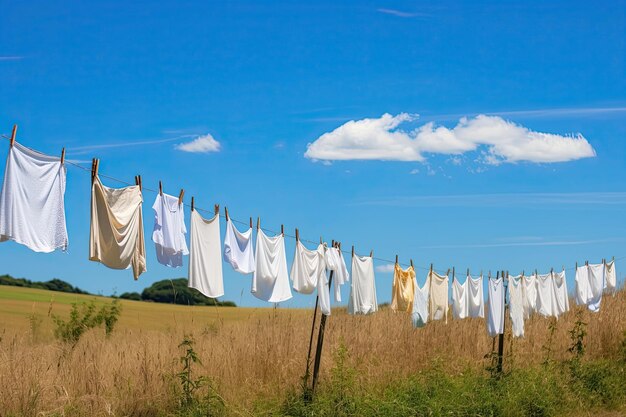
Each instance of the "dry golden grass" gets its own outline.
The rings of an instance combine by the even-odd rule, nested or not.
[[[106,339],[103,330],[95,330],[86,334],[73,349],[49,338],[49,319],[45,317],[40,330],[29,330],[26,315],[9,320],[24,320],[26,324],[9,323],[0,315],[0,415],[50,415],[56,413],[91,415],[152,415],[175,408],[176,397],[172,395],[173,377],[180,370],[178,345],[186,332],[196,339],[196,349],[203,364],[196,369],[211,379],[233,415],[247,415],[256,400],[279,397],[298,386],[305,369],[312,311],[297,310],[247,309],[245,314],[219,309],[219,319],[214,308],[193,308],[142,303],[125,303],[120,324],[111,337]],[[347,346],[352,364],[358,369],[360,383],[381,386],[390,381],[423,369],[438,357],[451,371],[485,365],[484,356],[492,350],[492,339],[487,336],[484,320],[477,319],[430,323],[423,329],[412,329],[409,316],[384,309],[372,316],[352,317],[336,309],[328,320],[321,370],[322,384],[332,366],[332,354],[341,342]],[[583,320],[588,323],[587,358],[611,357],[617,354],[626,326],[626,291],[621,291],[615,296],[604,297],[601,312],[594,315],[584,309]],[[526,338],[513,340],[507,332],[505,367],[522,366],[539,363],[547,357],[543,347],[549,344],[549,319],[536,316],[526,322]],[[558,320],[550,345],[553,359],[565,359],[570,341],[568,331],[574,326],[576,307]],[[182,309],[174,321],[169,309]],[[142,316],[136,309],[159,310]],[[160,319],[160,324],[147,322]]]

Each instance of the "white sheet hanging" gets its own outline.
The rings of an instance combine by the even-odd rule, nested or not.
[[[496,279],[488,279],[488,311],[487,328],[490,337],[494,337],[499,334],[503,334],[504,326],[505,298],[504,287],[502,278]]]
[[[453,314],[454,318],[459,319],[463,319],[468,317],[468,302],[467,298],[466,286],[464,283],[462,284],[457,280],[453,278],[452,285],[452,298]]]
[[[337,302],[341,302],[341,294],[340,287],[349,281],[349,275],[343,255],[339,248],[329,247],[325,247],[325,260],[328,269],[334,271],[333,279],[335,299]]]
[[[185,236],[187,232],[184,219],[184,213],[183,206],[179,204],[179,198],[171,195],[158,193],[152,207],[154,212],[154,226],[152,235],[152,239],[155,244],[156,253],[158,262],[169,267],[181,267],[183,264],[183,255],[189,254]]]
[[[556,303],[554,292],[552,276],[549,272],[548,274],[537,274],[537,311],[542,315],[546,317],[556,317],[554,304]]]
[[[255,253],[256,265],[252,281],[252,286],[251,293],[256,297],[261,300],[273,303],[283,302],[292,298],[287,267],[284,242],[284,236],[280,234],[273,237],[268,237],[260,228],[257,231],[256,252]]]
[[[370,314],[376,312],[378,308],[376,292],[374,268],[372,257],[362,257],[355,254],[352,258],[352,269],[351,274],[352,276],[351,289],[348,306],[348,314]]]
[[[589,294],[590,296],[587,301],[588,308],[592,311],[597,312],[599,311],[605,286],[604,265],[602,264],[588,264]]]
[[[616,274],[615,261],[614,260],[605,263],[605,269],[604,273],[605,277],[605,288],[610,292],[615,292],[617,285]]]
[[[0,196],[0,241],[12,240],[26,246],[35,252],[51,252],[57,249],[66,250],[68,245],[68,240],[65,217],[64,196],[66,185],[66,167],[60,163],[60,158],[46,155],[32,150],[15,141],[9,152],[7,159],[3,184]]]
[[[483,287],[482,276],[475,279],[468,275],[463,285],[456,280],[453,280],[452,288],[453,312],[455,318],[460,319],[471,317],[479,317],[484,318],[484,308]]]
[[[530,276],[523,275],[522,279],[523,289],[524,314],[524,318],[528,318],[537,311],[537,299],[538,295],[537,286],[537,278],[535,274],[531,274]]]
[[[210,220],[204,219],[195,209],[191,213],[191,235],[190,237],[191,247],[189,263],[189,269],[188,286],[197,290],[207,297],[212,298],[217,298],[224,295],[223,275],[222,270],[220,226],[219,221],[219,215],[217,214]]]
[[[295,252],[290,275],[293,283],[293,289],[297,292],[303,294],[310,294],[317,289],[319,280],[325,276],[325,272],[326,264],[324,258],[324,246],[320,244],[315,250],[308,250],[298,239],[295,246]]]
[[[563,314],[569,310],[569,300],[565,272],[564,270],[560,272],[554,272],[552,281],[554,290],[554,313],[558,316]]]
[[[447,324],[448,301],[449,297],[448,291],[449,285],[449,277],[446,275],[438,275],[435,271],[431,271],[429,275],[429,304],[430,320],[439,320],[444,319]]]
[[[91,202],[91,218],[89,256],[90,260],[100,262],[111,269],[127,269],[132,267],[134,279],[138,279],[139,275],[147,270],[146,263],[142,213],[142,194],[139,186],[132,186],[116,189],[105,187],[97,175],[92,183]]]
[[[415,292],[415,297],[413,303],[412,317],[412,321],[413,327],[417,328],[424,327],[428,321],[429,313],[429,289],[430,285],[428,277],[424,285],[424,286],[420,288],[419,285],[415,284],[416,289]]]
[[[248,274],[254,272],[255,268],[255,260],[252,241],[252,227],[245,232],[239,232],[230,219],[226,220],[226,230],[224,242],[224,250],[223,254],[224,260],[232,266],[235,271],[244,274]]]
[[[509,296],[509,313],[512,325],[512,333],[514,337],[524,337],[524,290],[523,277],[519,275],[517,276],[509,276],[509,282],[508,286]]]
[[[589,269],[587,265],[583,265],[576,268],[575,283],[575,300],[578,305],[588,305],[589,301],[592,297],[590,290],[589,279]]]

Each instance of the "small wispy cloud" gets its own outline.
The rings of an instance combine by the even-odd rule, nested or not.
[[[189,142],[179,144],[175,146],[176,149],[184,152],[197,153],[202,153],[219,152],[221,148],[221,144],[210,134],[205,134],[207,135],[200,136]]]
[[[0,61],[16,61],[24,59],[24,57],[15,55],[16,56],[0,56]]]
[[[487,243],[439,245],[425,246],[420,246],[419,249],[462,249],[510,247],[563,246],[581,245],[623,241],[623,238],[604,238],[606,239],[582,240],[562,240],[540,241],[528,241],[524,240],[516,242],[491,242]]]
[[[394,265],[392,264],[382,264],[384,265],[379,265],[375,267],[375,270],[380,273],[392,273],[394,270]]]
[[[72,147],[67,147],[67,152],[76,155],[85,154],[95,150],[100,150],[114,148],[118,148],[142,146],[152,145],[166,143],[176,141],[191,136],[189,135],[183,135],[172,138],[138,141],[119,142],[119,141],[114,142]]]
[[[464,117],[469,117],[481,114],[485,114],[489,115],[507,117],[540,118],[563,118],[574,117],[597,116],[605,116],[618,115],[626,112],[626,106],[621,105],[617,106],[578,107],[545,108],[539,109],[505,110],[493,110],[476,112],[437,114],[424,114],[424,119],[435,120],[452,120]]]
[[[398,17],[406,18],[423,17],[427,17],[431,15],[426,13],[410,12],[393,9],[383,8],[378,8],[377,11],[381,13],[390,15]]]

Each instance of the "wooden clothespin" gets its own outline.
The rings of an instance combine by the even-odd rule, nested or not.
[[[135,176],[135,180],[137,187],[138,185],[141,192],[142,188],[142,184],[141,177],[142,176],[139,175]]]
[[[253,227],[253,220],[251,216],[249,219],[249,224],[251,230]]]
[[[17,125],[16,123],[13,127],[13,128],[10,140],[10,147],[13,147],[15,141],[17,129]]]
[[[585,261],[585,266],[588,266],[588,260]]]
[[[281,224],[281,235],[284,236],[284,226],[285,225]]]
[[[396,255],[395,262],[396,266],[398,263],[398,255]]]
[[[320,237],[320,245],[322,245],[323,244],[323,240],[321,236]]]
[[[65,149],[63,146],[61,154],[61,158],[60,162],[62,166],[63,165],[65,160]]]
[[[178,202],[179,206],[181,206],[183,202],[184,193],[184,189],[181,189],[179,195]]]
[[[219,204],[215,204],[214,207],[214,213],[217,217],[219,214],[220,208]]]
[[[335,247],[335,243],[334,238],[331,242],[331,247]]]
[[[497,271],[496,281],[498,278],[499,280],[500,275],[500,271]]]
[[[194,198],[192,195],[191,200],[191,211],[194,211],[195,208],[194,203]]]
[[[257,230],[260,230],[260,217],[258,217],[257,220]]]
[[[467,268],[467,277],[471,276],[470,275],[470,270],[471,269]]]
[[[92,168],[91,175],[92,183],[94,182],[96,177],[97,177],[98,173],[99,164],[99,160],[97,158],[93,158],[92,161]]]
[[[163,182],[159,181],[159,193],[162,197],[163,196],[162,183]]]
[[[414,267],[413,261],[411,258],[410,260],[410,265],[413,269]]]
[[[446,276],[449,276],[450,271],[449,267],[446,272]]]
[[[430,267],[429,275],[432,275],[433,269],[433,265],[431,262]]]
[[[455,279],[455,267],[453,267],[452,272],[452,281],[456,280]]]
[[[373,250],[371,250],[370,252],[370,256],[372,259],[373,255]]]
[[[491,271],[489,271],[488,274],[488,279],[491,279]]]
[[[575,266],[575,270],[579,269],[578,268],[578,264],[576,261]]]
[[[352,255],[350,256],[354,257],[355,255],[355,249],[353,244],[352,249]]]
[[[299,242],[299,231],[297,227],[295,230],[295,236],[296,242]]]
[[[225,218],[227,222],[229,220],[229,216],[227,207],[225,205]]]

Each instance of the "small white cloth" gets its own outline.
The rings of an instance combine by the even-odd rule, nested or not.
[[[57,249],[66,250],[68,245],[68,240],[65,217],[64,196],[66,185],[66,167],[60,163],[60,158],[46,155],[32,150],[15,141],[9,152],[7,159],[3,184],[0,196],[0,241],[12,240],[26,246],[35,252],[51,252]]]
[[[261,300],[273,303],[283,302],[292,298],[291,287],[290,289],[284,242],[284,236],[280,234],[273,237],[269,237],[260,229],[257,230],[256,250],[255,254],[256,264],[255,270],[253,275],[251,293],[256,297]]]
[[[143,200],[140,186],[130,186],[118,189],[110,188],[103,185],[97,175],[92,182],[91,203],[91,220],[89,250],[89,260],[100,262],[111,269],[127,269],[132,267],[134,279],[138,279],[141,273],[146,272],[146,262],[142,210],[142,204]]]
[[[584,265],[577,268],[575,280],[576,284],[575,291],[575,297],[577,305],[587,305],[589,309],[594,312],[598,312],[600,308],[603,292],[605,285],[605,271],[604,264],[591,264],[589,265]]]
[[[226,222],[226,232],[224,242],[224,260],[232,266],[235,271],[244,274],[248,274],[254,272],[255,268],[255,260],[252,241],[252,228],[243,233],[238,231],[231,220],[229,218]]]
[[[449,297],[448,289],[449,291],[449,277],[437,274],[434,270],[429,273],[429,308],[430,316],[429,318],[431,321],[444,319],[447,324],[448,301]]]
[[[614,260],[605,263],[605,269],[604,273],[605,277],[605,288],[610,292],[615,292],[617,285],[616,274],[615,261]]]
[[[569,310],[569,300],[565,272],[564,270],[560,272],[556,272],[552,273],[553,278],[552,278],[554,293],[554,313],[558,316],[563,314]]]
[[[537,278],[535,274],[531,274],[530,276],[523,275],[522,278],[523,291],[524,313],[524,318],[528,318],[537,311],[537,299],[538,295],[537,286]]]
[[[412,318],[413,327],[417,328],[424,327],[428,321],[429,315],[429,279],[427,279],[423,287],[421,289],[416,283],[415,287],[416,289],[413,303]]]
[[[499,334],[502,334],[504,329],[505,295],[503,281],[502,277],[497,279],[488,279],[488,311],[487,328],[490,337],[494,337]]]
[[[297,292],[303,294],[310,294],[317,289],[320,308],[323,315],[330,315],[330,296],[327,276],[326,274],[325,247],[321,244],[314,250],[308,250],[300,241],[296,241],[296,247],[290,275],[293,282],[293,289]]]
[[[592,298],[590,291],[589,278],[589,269],[587,265],[583,265],[576,268],[575,281],[575,300],[578,305],[588,305],[589,300]]]
[[[514,337],[524,337],[524,291],[523,276],[519,275],[520,276],[510,276],[509,279],[508,289],[509,293],[509,313],[512,325],[512,333]]]
[[[349,275],[343,255],[339,248],[329,247],[331,248],[326,247],[325,254],[325,260],[328,269],[334,271],[334,279],[333,277],[335,299],[337,302],[341,302],[341,294],[340,287],[349,281]]]
[[[556,317],[554,304],[556,303],[552,277],[550,273],[546,274],[537,274],[537,312],[546,317]]]
[[[372,257],[362,257],[355,254],[352,258],[352,269],[351,273],[352,277],[351,285],[351,289],[348,306],[348,314],[368,314],[376,312],[378,308],[376,292],[374,267]]]
[[[452,286],[453,312],[455,318],[460,319],[471,317],[479,317],[484,318],[484,305],[482,276],[474,280],[469,274],[463,284],[454,279]]]
[[[158,262],[169,267],[181,267],[183,264],[183,255],[189,254],[185,236],[187,232],[184,219],[184,211],[182,205],[179,205],[179,198],[171,195],[158,193],[152,207],[154,212],[154,226],[152,235],[152,239],[155,244],[156,253]]]
[[[217,213],[211,220],[205,220],[195,209],[191,213],[191,234],[190,238],[191,246],[189,265],[189,271],[188,286],[197,290],[207,297],[212,298],[217,298],[224,295],[223,275],[222,271],[221,246],[219,216]]]

